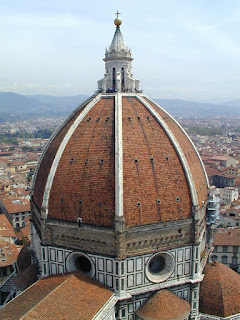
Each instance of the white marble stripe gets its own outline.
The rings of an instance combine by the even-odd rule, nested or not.
[[[117,93],[115,96],[115,204],[116,216],[119,217],[123,216],[123,155],[122,134],[122,98],[121,93]]]

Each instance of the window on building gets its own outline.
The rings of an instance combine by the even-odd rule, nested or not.
[[[116,73],[115,66],[112,71],[112,85],[115,90],[116,84]]]
[[[238,246],[233,246],[233,252],[236,253],[238,252]]]
[[[19,223],[16,223],[16,228],[19,228]]]
[[[232,264],[237,264],[238,260],[237,262],[238,258],[234,256],[233,258],[232,256]]]
[[[122,88],[124,88],[124,69],[122,66],[121,73],[121,78],[122,84]]]
[[[228,246],[222,246],[223,250],[224,253],[228,252]]]
[[[227,256],[222,256],[222,262],[223,264],[227,264]]]

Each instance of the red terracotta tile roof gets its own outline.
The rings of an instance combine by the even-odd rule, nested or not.
[[[125,223],[126,227],[156,223],[164,221],[184,219],[191,217],[192,207],[191,192],[181,160],[166,133],[149,111],[136,97],[122,97],[123,111],[122,116],[123,162],[123,202]],[[52,184],[48,204],[48,218],[76,222],[78,217],[82,217],[83,223],[114,228],[115,210],[115,125],[114,96],[107,97],[102,97],[92,108],[75,129],[61,155]],[[191,143],[182,130],[170,117],[153,104],[153,108],[161,115],[178,141],[185,156],[192,174],[200,208],[207,198],[207,183],[204,172],[197,154]],[[41,161],[36,178],[33,196],[33,203],[41,210],[46,183],[53,162],[60,145],[73,122],[85,107],[76,110],[50,143]]]
[[[160,290],[151,296],[136,313],[139,318],[143,320],[182,320],[189,317],[190,311],[190,307],[189,303],[168,290],[164,289],[165,290]]]
[[[51,141],[50,139],[50,143],[47,147],[47,151],[44,156],[41,160],[40,164],[36,178],[35,183],[33,198],[34,203],[36,204],[39,210],[41,210],[43,196],[48,175],[57,152],[60,145],[66,134],[71,126],[78,116],[83,110],[86,105],[86,104],[76,109],[59,130],[56,136],[55,135]]]
[[[185,156],[189,166],[192,175],[196,190],[197,193],[198,203],[201,208],[204,202],[205,203],[207,196],[207,187],[208,187],[206,178],[200,161],[197,153],[191,143],[189,139],[185,134],[183,130],[179,127],[178,123],[173,120],[164,110],[159,108],[158,106],[151,102],[150,103],[153,107],[159,114],[162,117],[177,140]]]
[[[201,284],[200,289],[200,312],[221,317],[227,317],[235,314],[240,313],[240,277],[237,273],[226,266],[216,261],[207,265],[204,270],[204,279]]]
[[[235,246],[240,246],[240,229],[228,229],[222,228],[215,234],[215,238],[214,245],[218,245]]]
[[[80,273],[69,273],[69,274],[50,276],[50,277],[43,278],[35,283],[20,295],[5,306],[0,309],[0,318],[6,320],[15,320],[19,319],[24,320],[31,320],[35,319],[42,320],[64,320],[74,320],[78,319],[85,320],[90,320],[96,315],[113,296],[112,292],[96,281]]]
[[[0,201],[8,212],[8,213],[13,214],[11,213],[29,212],[30,210],[30,201],[27,199],[15,198],[17,197],[6,195],[8,194],[5,194],[0,197]]]
[[[49,200],[49,218],[58,219],[76,222],[79,216],[83,219],[83,223],[109,227],[114,227],[115,211],[115,166],[114,115],[114,98],[108,99],[101,99],[91,110],[75,130],[66,147],[62,155],[54,178]]]
[[[190,193],[185,173],[179,158],[170,140],[163,129],[143,104],[135,98],[123,98],[123,184],[124,214],[126,226],[130,226],[157,223],[161,221],[177,220],[187,218],[191,215],[191,209],[192,205]],[[178,197],[181,201],[176,201]],[[160,199],[160,204],[156,203]],[[140,202],[140,206],[136,205]]]

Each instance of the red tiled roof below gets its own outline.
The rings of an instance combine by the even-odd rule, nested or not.
[[[9,320],[31,320],[35,319],[42,320],[63,320],[74,320],[78,319],[85,320],[90,320],[100,311],[113,295],[112,292],[96,281],[80,273],[70,273],[68,274],[51,276],[42,279],[38,281],[26,290],[20,295],[5,306],[0,309],[0,319]]]
[[[221,317],[227,317],[236,314],[240,313],[240,276],[236,272],[232,270],[228,267],[216,261],[207,265],[204,270],[204,279],[201,284],[200,291],[200,312]]]
[[[138,309],[136,313],[139,318],[143,320],[182,320],[188,317],[190,312],[190,307],[189,303],[168,290],[164,289],[157,292],[146,301],[140,309]]]

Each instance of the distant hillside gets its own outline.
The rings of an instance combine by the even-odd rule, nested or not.
[[[178,100],[159,99],[155,99],[155,101],[159,104],[171,114],[175,116],[187,116],[185,115],[194,116],[201,115],[205,116],[218,115],[225,115],[229,114],[234,115],[240,115],[240,106],[232,105],[233,106],[220,104],[201,103],[192,101]]]
[[[17,119],[36,118],[41,116],[67,115],[89,97],[87,95],[69,96],[58,96],[36,95],[22,95],[11,92],[0,92],[0,122],[7,121],[5,120],[14,121]]]
[[[0,122],[8,120],[13,121],[17,119],[36,118],[42,116],[67,115],[89,97],[87,95],[67,96],[32,95],[22,95],[11,92],[0,92]],[[154,100],[174,116],[197,116],[201,115],[205,116],[218,115],[224,115],[228,114],[235,115],[240,115],[240,100],[232,101],[221,104],[200,103],[198,102],[181,100],[159,99]]]
[[[232,100],[234,101],[230,101],[224,102],[224,105],[233,107],[240,108],[240,100]]]
[[[30,96],[25,96],[31,98],[51,107],[51,111],[58,113],[59,112],[63,113],[71,111],[75,108],[79,106],[82,102],[86,100],[88,97],[87,95],[67,96],[59,96],[39,95],[28,95]]]

